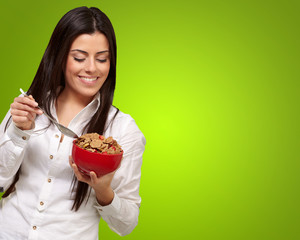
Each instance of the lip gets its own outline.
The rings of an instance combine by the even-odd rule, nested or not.
[[[92,85],[96,83],[99,78],[100,77],[94,76],[78,76],[78,79],[83,83],[88,85]],[[89,79],[91,80],[88,80]]]

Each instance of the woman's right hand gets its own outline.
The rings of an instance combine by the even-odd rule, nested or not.
[[[35,120],[36,116],[36,114],[40,115],[44,113],[41,110],[37,108],[38,104],[31,95],[28,97],[19,97],[15,98],[13,103],[11,105],[11,111],[12,119],[16,126],[22,130],[29,130],[33,128],[33,124]]]

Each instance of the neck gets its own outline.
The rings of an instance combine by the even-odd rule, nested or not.
[[[93,100],[94,96],[92,97],[85,97],[78,94],[74,94],[73,92],[69,91],[66,89],[64,89],[60,95],[58,97],[56,103],[57,106],[55,107],[60,107],[60,105],[71,105],[76,108],[83,108],[85,107]]]
[[[69,122],[85,107],[93,100],[93,97],[89,98],[82,97],[64,89],[60,95],[58,97],[55,103],[56,111],[58,119],[60,123],[66,126],[68,126]]]

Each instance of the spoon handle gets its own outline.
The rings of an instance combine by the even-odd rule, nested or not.
[[[45,112],[41,107],[37,106],[38,109],[42,110],[44,115],[50,120],[52,121],[50,122],[56,123],[57,121],[49,116],[49,115],[45,113]],[[22,89],[21,87],[20,90],[20,91],[24,96],[29,97]]]
[[[77,134],[75,133],[70,129],[60,124],[54,119],[47,114],[46,114],[44,110],[38,106],[36,107],[41,110],[42,110],[44,115],[59,129],[59,131],[63,133],[63,134],[73,138],[78,138]],[[29,97],[24,91],[20,88],[20,91],[24,96]]]

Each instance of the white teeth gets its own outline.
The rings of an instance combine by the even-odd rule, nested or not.
[[[96,80],[98,78],[96,77],[97,78],[92,78],[80,77],[82,80],[89,81],[91,82]]]

